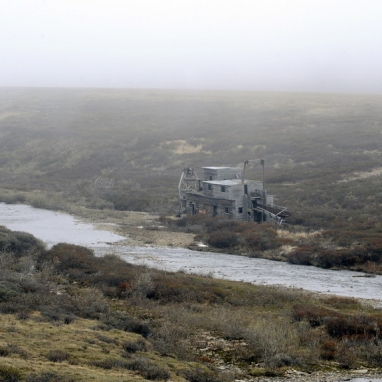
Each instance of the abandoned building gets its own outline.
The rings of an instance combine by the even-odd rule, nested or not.
[[[243,170],[233,167],[203,167],[203,179],[198,177],[193,168],[184,168],[179,183],[180,214],[206,214],[212,216],[224,216],[228,218],[239,220],[260,222],[267,221],[282,224],[286,218],[290,215],[286,208],[274,205],[274,196],[268,195],[264,187],[264,161],[260,160],[263,167],[263,181],[250,180],[244,179],[245,171],[248,161],[245,161]]]

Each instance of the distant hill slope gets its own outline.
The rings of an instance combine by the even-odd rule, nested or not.
[[[278,203],[289,207],[294,217],[292,221],[310,226],[338,226],[338,220],[350,222],[352,218],[366,225],[381,215],[382,198],[380,169],[382,165],[382,97],[375,95],[194,91],[131,90],[111,89],[43,89],[1,88],[0,93],[0,174],[2,187],[23,190],[48,190],[70,194],[78,198],[99,198],[120,209],[163,209],[164,205],[176,202],[177,184],[182,168],[218,165],[241,165],[244,159],[266,158],[266,188],[279,197]],[[261,178],[260,167],[254,167],[247,176]],[[112,189],[102,182],[94,183],[100,178],[114,181]]]

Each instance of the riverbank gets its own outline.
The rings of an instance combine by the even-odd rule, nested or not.
[[[181,248],[187,248],[194,245],[194,234],[182,232],[174,232],[168,229],[160,223],[158,215],[145,212],[131,211],[99,210],[93,210],[82,208],[77,210],[76,217],[88,223],[93,224],[98,229],[104,230],[126,237],[128,243],[132,246],[172,247]]]
[[[375,374],[365,369],[356,370],[349,373],[330,372],[328,373],[322,372],[318,372],[310,374],[302,372],[297,371],[292,369],[287,371],[285,376],[280,378],[276,377],[268,378],[261,377],[249,380],[238,380],[235,382],[283,382],[287,381],[294,382],[361,382],[382,382],[382,373]]]
[[[69,215],[30,207],[25,205],[6,205],[0,204],[0,216],[3,224],[16,226],[18,231],[35,230],[49,240],[51,250],[41,254],[41,261],[51,261],[57,269],[50,274],[52,284],[59,273],[61,286],[54,287],[77,304],[78,298],[87,292],[88,284],[98,289],[95,307],[105,298],[109,299],[109,309],[124,310],[128,316],[134,316],[152,329],[155,347],[165,354],[176,354],[179,358],[184,357],[184,350],[191,351],[198,360],[205,364],[213,365],[219,372],[238,375],[233,381],[262,381],[329,382],[349,380],[358,375],[372,379],[378,361],[379,347],[367,336],[362,337],[362,347],[354,343],[347,329],[361,325],[360,331],[371,333],[380,322],[380,309],[376,309],[378,301],[369,298],[380,293],[382,282],[380,277],[371,278],[353,277],[355,272],[322,270],[317,268],[218,253],[202,253],[179,248],[129,245],[129,239],[113,232],[97,231],[93,225],[85,224]],[[162,228],[150,226],[156,223],[148,218],[146,214],[140,214],[131,226],[145,222],[148,232],[157,232]],[[330,325],[338,321],[344,329],[340,338],[333,334]],[[108,227],[118,227],[112,216],[104,216],[101,223]],[[24,271],[22,259],[15,269],[15,280],[24,281],[17,272]],[[56,245],[58,240],[90,247],[94,252],[67,244]],[[25,292],[25,306],[31,310],[29,295]],[[37,271],[29,276],[37,283],[39,275]],[[78,252],[75,263],[71,260],[74,252]],[[321,293],[309,292],[309,287]],[[17,293],[22,294],[24,289],[20,288]],[[56,294],[51,302],[57,302]],[[77,287],[85,289],[74,292]]]
[[[117,254],[126,261],[132,264],[143,264],[151,268],[161,269],[172,272],[180,271],[191,274],[207,275],[217,278],[251,283],[258,285],[268,285],[278,288],[288,287],[294,290],[304,290],[326,294],[366,299],[379,299],[382,283],[382,276],[370,277],[359,277],[363,273],[356,272],[327,270],[310,266],[295,265],[284,262],[239,256],[222,253],[193,251],[179,247],[159,246],[154,246],[145,234],[152,234],[159,237],[163,232],[158,223],[146,214],[139,213],[134,223],[130,220],[130,213],[122,213],[126,221],[124,226],[117,224],[122,215],[114,211],[98,212],[99,216],[87,216],[86,219],[91,219],[106,227],[109,231],[96,230],[94,225],[81,223],[85,218],[80,220],[66,214],[34,208],[24,205],[10,205],[0,204],[0,223],[13,230],[29,232],[47,243],[50,247],[58,243],[65,242],[92,248],[97,255],[101,256],[112,253]],[[126,233],[129,229],[138,230],[141,241],[115,233]],[[145,224],[146,228],[141,228],[139,224]],[[143,245],[133,245],[141,242]]]

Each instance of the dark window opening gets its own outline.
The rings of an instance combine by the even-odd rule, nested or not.
[[[211,192],[212,188],[211,184],[208,184],[208,190],[210,190]]]
[[[238,213],[241,213],[239,214],[243,213],[243,207],[239,207],[238,209]]]
[[[226,187],[225,186],[221,186],[221,192],[226,192]]]
[[[229,208],[227,207],[225,207],[225,213],[228,214],[229,212]]]

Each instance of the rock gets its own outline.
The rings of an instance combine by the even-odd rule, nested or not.
[[[366,369],[360,369],[356,370],[352,370],[353,373],[360,374],[367,374],[368,372],[368,370]]]

